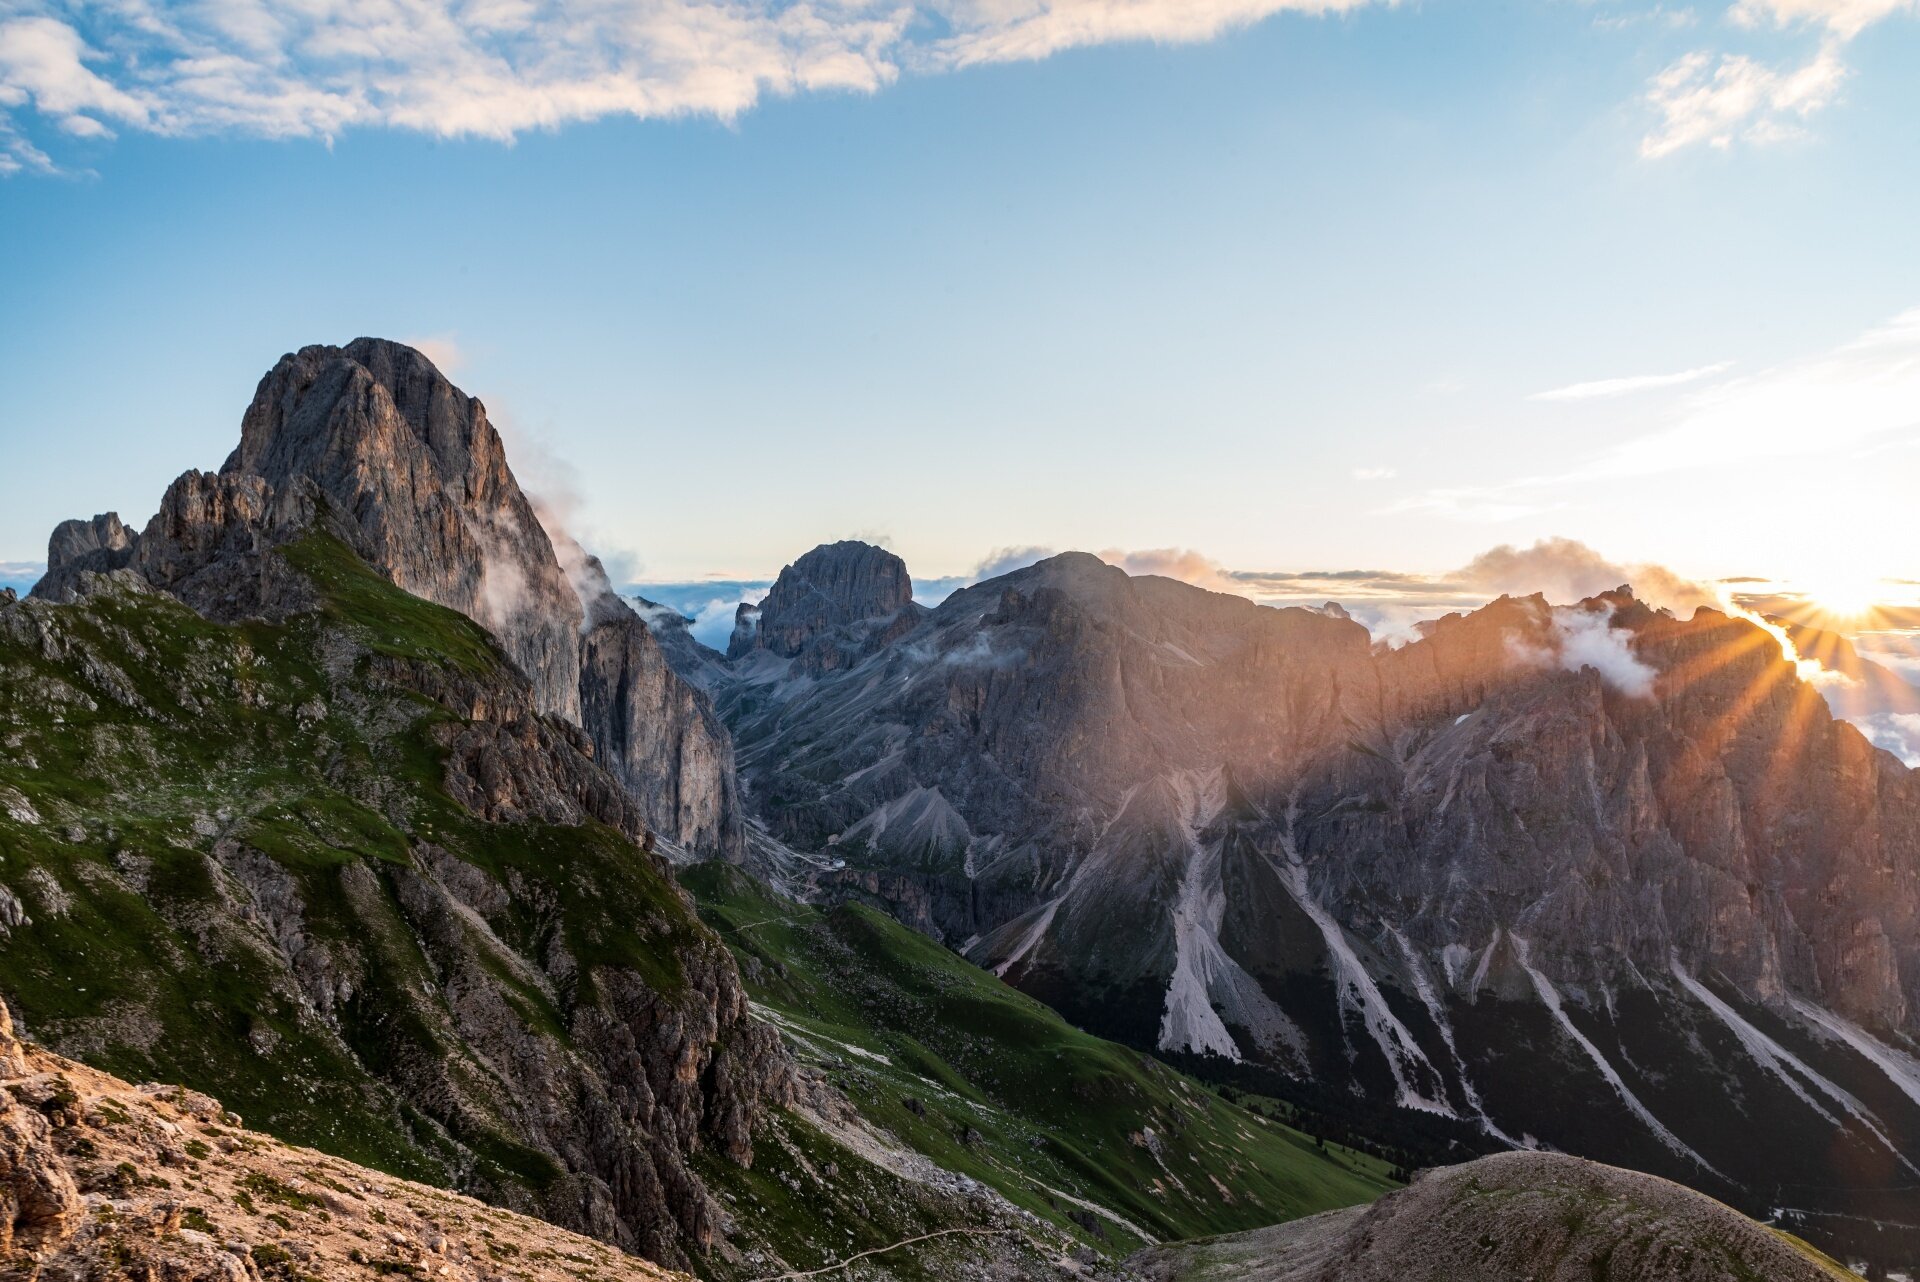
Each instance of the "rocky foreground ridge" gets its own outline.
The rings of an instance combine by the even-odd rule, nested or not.
[[[395,1178],[246,1129],[241,1120],[208,1095],[171,1085],[135,1086],[17,1040],[4,1004],[0,1007],[0,1275],[63,1282],[108,1278],[144,1278],[162,1282],[333,1282],[381,1276],[430,1277],[456,1282],[493,1282],[510,1277],[546,1282],[592,1275],[622,1282],[663,1282],[677,1276],[590,1238],[444,1190]]]

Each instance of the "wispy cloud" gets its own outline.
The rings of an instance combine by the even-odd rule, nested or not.
[[[1818,38],[1814,52],[1800,61],[1771,66],[1745,54],[1696,50],[1673,62],[1652,79],[1645,97],[1658,122],[1643,138],[1640,151],[1647,158],[1661,158],[1700,144],[1724,150],[1738,143],[1763,145],[1804,137],[1811,117],[1835,102],[1849,73],[1844,54],[1846,46],[1869,27],[1887,18],[1920,10],[1920,0],[1738,0],[1726,13],[1733,25],[1744,29],[1809,30]]]
[[[1914,308],[1828,351],[1735,377],[1719,377],[1730,365],[1711,366],[1678,374],[1580,384],[1530,399],[1564,401],[1616,395],[1615,387],[1669,392],[1607,433],[1619,442],[1595,451],[1557,471],[1430,489],[1376,510],[1375,515],[1421,515],[1472,523],[1496,523],[1537,516],[1591,497],[1597,485],[1626,478],[1794,458],[1812,459],[1920,446],[1920,308]]]
[[[1870,26],[1888,17],[1920,10],[1916,0],[1739,0],[1728,13],[1736,24],[1751,27],[1770,25],[1777,28],[1813,26],[1842,39],[1851,39]]]
[[[1915,308],[1826,353],[1722,382],[1679,398],[1667,427],[1622,443],[1562,480],[1587,481],[1725,464],[1727,458],[1759,459],[1828,454],[1838,449],[1868,444],[1893,432],[1920,426],[1920,308]]]
[[[1373,467],[1357,467],[1351,470],[1352,478],[1358,481],[1367,482],[1391,479],[1397,476],[1397,469],[1390,467],[1377,466]]]
[[[874,92],[908,73],[934,73],[977,64],[1042,58],[1072,47],[1130,41],[1197,42],[1285,11],[1314,15],[1344,12],[1384,0],[823,0],[674,0],[570,2],[566,0],[211,0],[186,6],[143,0],[53,0],[0,23],[0,173],[52,167],[23,124],[31,117],[79,138],[128,129],[166,135],[230,132],[259,136],[332,138],[353,127],[386,126],[440,136],[508,140],[523,132],[611,116],[735,118],[766,96],[821,91]]]
[[[1379,509],[1375,515],[1426,515],[1470,523],[1499,523],[1544,514],[1559,505],[1522,492],[1533,482],[1521,481],[1506,484],[1434,488]]]
[[[1722,362],[1669,374],[1631,376],[1584,382],[1532,394],[1528,399],[1538,401],[1578,401],[1616,397],[1644,391],[1687,384],[1723,373],[1732,367],[1732,362]]]

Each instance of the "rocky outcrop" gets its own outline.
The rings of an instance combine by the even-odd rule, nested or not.
[[[46,572],[35,585],[31,594],[43,599],[62,600],[69,599],[80,575],[87,573],[107,573],[124,567],[133,559],[137,536],[123,525],[116,513],[98,514],[90,520],[68,520],[57,526],[49,539]]]
[[[37,1068],[16,1036],[6,1003],[0,1002],[0,1143],[0,1264],[11,1264],[22,1257],[36,1262],[60,1250],[80,1225],[85,1209],[69,1169],[54,1142],[52,1117],[65,1121],[71,1104],[57,1081],[30,1079]]]
[[[917,623],[920,610],[913,603],[911,580],[904,562],[896,555],[863,542],[849,540],[817,547],[782,570],[768,596],[756,607],[742,607],[728,651],[729,659],[738,659],[756,649],[784,659],[798,659],[803,670],[819,673],[845,667]]]
[[[317,528],[349,538],[353,531],[333,519],[318,488],[307,480],[290,481],[276,487],[261,477],[204,473],[196,470],[181,475],[169,487],[140,540],[131,566],[149,583],[175,595],[208,617],[229,623],[253,617],[280,618],[315,606],[317,599],[302,576],[291,573],[275,549]]]
[[[175,1085],[136,1086],[15,1040],[0,1005],[0,1273],[10,1278],[163,1278],[175,1282],[355,1282],[373,1275],[430,1276],[454,1282],[488,1282],[510,1261],[514,1274],[541,1282],[578,1278],[583,1267],[635,1282],[682,1278],[595,1240],[434,1187],[397,1178],[249,1130],[213,1098]]]
[[[1850,1275],[1835,1262],[1691,1190],[1658,1178],[1556,1154],[1508,1153],[1421,1174],[1411,1185],[1366,1207],[1332,1212],[1253,1232],[1151,1248],[1127,1261],[1141,1282],[1457,1282],[1716,1282],[1832,1282]]]

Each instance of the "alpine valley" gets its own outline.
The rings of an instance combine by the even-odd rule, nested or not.
[[[674,612],[630,596],[520,488],[485,410],[410,346],[364,339],[285,355],[260,382],[223,467],[181,474],[138,529],[111,513],[61,524],[30,596],[0,590],[0,1260],[7,1277],[196,1280],[351,1278],[1249,1278],[1822,1279],[1920,1262],[1920,776],[1833,714],[1779,627],[1702,607],[1683,619],[1619,589],[1576,602],[1509,595],[1386,646],[1337,606],[1277,609],[1069,552],[918,605],[907,565],[882,547],[839,541],[800,555],[714,652]],[[1920,709],[1920,691],[1849,649],[1850,681],[1879,711]]]

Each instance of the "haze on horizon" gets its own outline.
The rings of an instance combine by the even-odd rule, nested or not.
[[[762,582],[815,542],[857,536],[888,544],[936,591],[1023,557],[1073,547],[1264,600],[1371,598],[1431,610],[1506,590],[1589,588],[1616,567],[1701,584],[1758,577],[1766,590],[1912,605],[1920,560],[1909,517],[1920,455],[1920,280],[1909,216],[1920,195],[1920,22],[1906,0],[1728,0],[1682,8],[1598,1],[1509,8],[1240,0],[832,8],[684,2],[572,22],[555,5],[479,11],[423,0],[306,9],[270,1],[149,12],[24,0],[0,11],[0,410],[10,496],[0,513],[0,581],[29,582],[53,524],[112,502],[138,525],[181,465],[219,466],[257,378],[286,349],[373,332],[423,345],[507,431],[515,468],[629,582]]]

